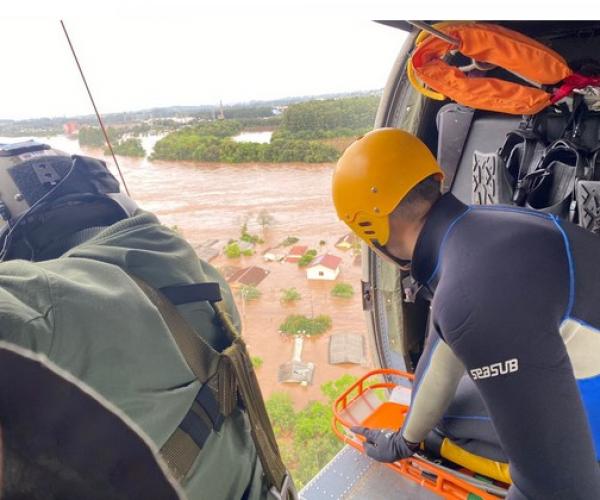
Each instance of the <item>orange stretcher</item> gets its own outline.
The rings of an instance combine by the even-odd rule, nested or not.
[[[345,443],[364,453],[362,443],[365,439],[351,432],[350,427],[357,425],[372,428],[400,429],[409,408],[407,396],[400,402],[387,399],[391,390],[401,388],[397,384],[386,380],[384,376],[398,377],[412,382],[414,378],[412,374],[392,369],[378,369],[368,373],[353,384],[340,396],[336,399],[333,405],[334,415],[332,425],[334,433]],[[495,500],[503,497],[498,492],[507,493],[501,488],[490,485],[469,475],[468,472],[457,471],[430,461],[424,456],[417,454],[409,458],[386,465],[396,472],[446,499],[459,500],[471,500],[479,498],[483,500]],[[410,390],[406,388],[405,395],[409,394]]]

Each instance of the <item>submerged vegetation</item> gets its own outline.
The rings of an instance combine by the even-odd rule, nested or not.
[[[250,285],[242,285],[239,290],[239,294],[242,299],[247,301],[256,300],[261,297],[262,293],[256,286]]]
[[[113,145],[113,149],[114,153],[122,156],[137,157],[145,157],[146,153],[139,138],[130,138],[120,141]],[[110,152],[108,148],[105,147],[104,154],[109,154]]]
[[[247,223],[244,223],[241,228],[241,231],[240,240],[254,245],[255,244],[260,244],[265,243],[263,239],[257,235],[251,234],[248,230]]]
[[[296,335],[300,334],[310,336],[319,335],[330,329],[332,325],[332,320],[330,316],[326,315],[320,315],[313,318],[309,318],[303,315],[289,315],[280,326],[280,331],[290,335]]]
[[[298,266],[301,267],[305,267],[309,265],[316,257],[318,252],[314,249],[309,249],[301,256],[298,262]]]
[[[291,303],[301,299],[301,295],[299,291],[294,287],[286,289],[284,289],[282,291],[281,301],[287,303]]]
[[[280,245],[285,247],[293,245],[299,242],[299,237],[289,236],[282,241]]]
[[[354,294],[354,290],[351,284],[347,283],[338,283],[331,289],[331,295],[335,297],[344,298],[351,298]]]
[[[253,366],[255,369],[259,369],[263,364],[263,362],[264,362],[262,358],[258,356],[252,356],[251,358],[251,362]]]
[[[182,160],[207,162],[238,163],[263,162],[267,163],[298,162],[315,163],[336,161],[338,154],[337,149],[315,141],[277,139],[268,144],[235,142],[231,138],[199,135],[194,129],[185,129],[171,133],[156,143],[152,156],[152,160]]]
[[[83,127],[79,130],[78,139],[80,146],[99,147],[104,147],[106,143],[103,133],[99,127],[93,127]],[[118,141],[122,133],[113,127],[109,127],[106,129],[109,139],[113,142]]]
[[[230,241],[224,248],[224,253],[227,258],[233,259],[238,258],[242,256],[252,256],[256,252],[251,248],[241,248],[239,243],[236,241]]]

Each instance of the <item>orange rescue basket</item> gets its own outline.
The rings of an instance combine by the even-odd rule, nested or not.
[[[409,408],[408,405],[382,399],[376,390],[386,389],[390,390],[398,387],[394,382],[375,381],[375,378],[386,375],[400,377],[412,382],[414,378],[413,374],[393,369],[380,369],[371,371],[351,385],[333,404],[333,430],[339,439],[363,453],[362,436],[358,439],[350,430],[350,426],[359,425],[370,428],[400,429]],[[448,469],[442,468],[422,457],[415,455],[409,458],[385,465],[404,476],[446,499],[459,500],[467,500],[476,495],[483,500],[496,500],[500,498],[454,474]]]

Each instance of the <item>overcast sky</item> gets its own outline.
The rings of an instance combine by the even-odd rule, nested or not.
[[[97,104],[102,113],[175,105],[225,104],[284,97],[382,88],[405,37],[403,32],[365,19],[301,18],[200,16],[164,18],[64,18]],[[0,118],[16,119],[47,116],[67,116],[93,112],[57,18],[0,18],[0,45],[2,49],[2,81],[0,85]]]

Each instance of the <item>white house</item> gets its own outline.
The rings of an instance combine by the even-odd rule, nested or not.
[[[282,253],[278,253],[274,248],[269,248],[263,252],[263,260],[266,262],[280,262],[285,259],[286,255]]]
[[[340,272],[340,266],[342,259],[334,255],[327,254],[316,257],[313,262],[307,267],[307,279],[312,280],[335,280],[338,276]]]

